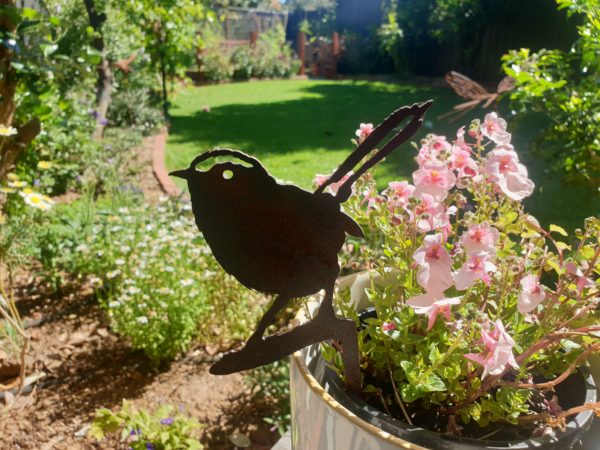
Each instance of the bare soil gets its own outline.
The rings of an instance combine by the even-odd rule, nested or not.
[[[81,449],[119,449],[128,447],[115,438],[97,442],[86,435],[97,407],[117,409],[125,398],[142,407],[152,407],[167,403],[177,406],[186,414],[197,419],[207,426],[200,432],[200,439],[207,449],[236,449],[230,439],[231,434],[240,433],[250,438],[252,449],[270,449],[279,437],[263,420],[271,411],[268,402],[253,399],[249,387],[243,382],[244,374],[214,377],[208,373],[209,364],[220,356],[212,350],[197,346],[167,367],[155,369],[142,353],[134,351],[126,340],[112,333],[91,288],[74,283],[75,290],[57,295],[47,295],[30,274],[19,277],[16,293],[18,307],[31,335],[31,349],[27,357],[27,373],[45,375],[27,392],[18,396],[4,395],[0,399],[0,449],[72,450]],[[141,165],[140,183],[150,202],[163,194],[152,173],[151,157],[153,141],[150,137],[139,150],[138,161]]]

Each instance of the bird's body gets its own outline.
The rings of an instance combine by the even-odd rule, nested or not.
[[[197,224],[218,261],[228,273],[232,274],[245,286],[269,294],[278,294],[288,297],[300,297],[316,293],[321,287],[329,285],[339,274],[337,254],[344,242],[347,233],[358,236],[362,235],[360,228],[351,218],[341,211],[339,202],[329,193],[311,193],[292,185],[282,185],[260,168],[230,163],[221,163],[214,166],[208,171],[190,180],[189,185]],[[229,174],[230,178],[224,178],[223,173]]]

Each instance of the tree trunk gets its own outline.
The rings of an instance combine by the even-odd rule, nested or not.
[[[17,85],[16,71],[11,65],[11,53],[13,52],[3,45],[0,45],[0,124],[11,126],[15,111],[15,106],[14,97]],[[16,28],[15,24],[11,21],[8,14],[0,15],[0,29],[5,32],[9,33],[13,33]],[[15,0],[0,0],[0,6],[15,7]]]
[[[12,138],[4,138],[6,139],[10,139],[2,148],[0,168],[0,184],[6,181],[7,175],[20,155],[39,133],[41,130],[41,126],[40,121],[36,118],[29,120],[25,125],[18,128],[18,134]]]
[[[102,26],[106,20],[106,14],[97,12],[94,4],[94,0],[84,0],[85,5],[88,15],[90,24],[96,34],[92,44],[95,49],[101,54],[101,61],[97,68],[96,111],[96,127],[91,138],[95,140],[100,140],[107,122],[106,115],[110,104],[113,80],[113,74],[107,57],[102,32]]]
[[[18,133],[14,136],[0,138],[0,184],[6,181],[7,175],[20,155],[41,130],[39,119],[34,118],[22,126],[14,125],[17,129]],[[0,44],[0,124],[4,125],[9,127],[13,125],[16,107],[15,100],[15,94],[18,83],[18,79],[16,71],[11,64],[12,50]],[[0,30],[10,33],[15,32],[16,26],[10,19],[8,14],[0,15]],[[15,7],[15,0],[0,0],[0,6],[9,7]]]

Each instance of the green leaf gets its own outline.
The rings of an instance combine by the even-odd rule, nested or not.
[[[562,275],[565,271],[565,269],[560,267],[558,263],[551,259],[547,259],[545,262],[548,266],[554,270],[558,275]]]
[[[558,241],[557,243],[556,241],[556,247],[562,251],[567,250],[571,250],[571,246],[563,242]]]
[[[41,44],[40,47],[42,50],[43,56],[47,58],[49,56],[53,53],[58,49],[58,45],[54,44]]]
[[[594,256],[595,252],[593,247],[588,245],[586,246],[585,246],[581,249],[580,253],[583,257],[584,258],[589,260],[590,259]]]
[[[565,229],[555,224],[551,224],[549,228],[550,232],[556,232],[566,237],[568,234]]]
[[[414,386],[410,384],[403,384],[400,388],[400,393],[403,401],[408,402],[406,403],[411,403],[422,397],[423,393]]]
[[[445,391],[446,387],[442,379],[437,376],[437,375],[433,373],[429,373],[424,380],[418,386],[419,390],[424,390],[427,392],[434,392]]]
[[[31,20],[36,18],[37,16],[38,18],[38,13],[36,10],[29,8],[23,8],[20,10],[22,18]]]
[[[413,363],[405,360],[400,362],[400,365],[404,371],[408,380],[411,385],[417,385],[419,382],[419,374]]]
[[[437,343],[433,343],[431,346],[429,356],[429,360],[432,365],[436,363],[441,357],[442,355],[439,351],[437,347]]]
[[[91,426],[88,432],[88,436],[89,436],[98,441],[102,441],[104,438],[105,434],[101,426],[98,424],[94,422]]]

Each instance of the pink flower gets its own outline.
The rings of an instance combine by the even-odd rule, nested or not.
[[[505,145],[497,147],[488,154],[485,164],[486,171],[490,178],[509,198],[519,201],[532,194],[534,188],[534,184],[528,177],[528,172],[524,165],[520,164],[516,153],[511,145]]]
[[[445,199],[449,190],[455,185],[456,177],[448,168],[445,164],[440,164],[428,163],[413,173],[413,180],[415,184],[414,196],[418,196],[424,193],[431,194],[435,200],[441,201]]]
[[[377,204],[382,203],[384,202],[384,198],[378,194],[377,190],[373,188],[369,189],[366,189],[363,193],[363,199],[361,203],[367,202],[369,209]]]
[[[565,267],[566,271],[576,279],[577,288],[579,294],[587,287],[592,287],[595,285],[594,280],[588,277],[585,277],[583,271],[573,262],[566,262]],[[584,266],[584,270],[587,270],[588,265],[586,261],[582,265]]]
[[[417,273],[417,281],[425,290],[434,294],[442,293],[453,284],[451,269],[452,261],[443,244],[441,234],[435,234],[426,236],[422,246],[417,249],[413,255],[413,259],[420,267]]]
[[[496,255],[496,246],[499,236],[499,231],[490,226],[488,222],[484,222],[480,224],[470,224],[468,229],[461,237],[462,244],[468,254],[475,254],[485,252],[491,255]]]
[[[373,124],[371,123],[360,123],[359,129],[356,130],[355,134],[359,139],[359,143],[362,143],[372,132],[374,128]]]
[[[438,163],[446,159],[452,145],[447,141],[445,136],[438,136],[434,134],[428,134],[423,141],[417,157],[417,161],[420,167],[427,163]]]
[[[463,356],[485,367],[481,378],[484,379],[488,374],[495,375],[500,375],[505,371],[507,364],[516,369],[519,367],[515,359],[512,351],[515,343],[511,336],[506,332],[502,323],[500,320],[496,320],[494,332],[489,332],[483,329],[481,331],[481,337],[486,349],[485,353],[474,353],[466,354]]]
[[[462,148],[458,146],[454,146],[452,149],[452,153],[450,159],[450,168],[457,171],[458,178],[471,177],[475,177],[478,173],[478,168],[477,164],[471,157],[471,152]]]
[[[476,281],[481,280],[486,284],[489,285],[490,281],[489,273],[492,273],[496,271],[496,266],[488,260],[490,256],[487,252],[482,252],[477,254],[471,255],[458,272],[454,274],[454,281],[456,289],[461,290],[467,289],[473,285]]]
[[[383,322],[381,326],[382,331],[385,332],[394,331],[396,328],[396,326],[394,322]]]
[[[444,206],[441,202],[437,202],[431,194],[424,193],[420,197],[420,202],[414,207],[414,211],[409,211],[412,219],[413,213],[416,217],[417,226],[420,232],[427,232],[435,230],[439,230],[449,225],[449,216]]]
[[[455,305],[460,303],[462,297],[446,298],[439,300],[435,300],[436,296],[428,293],[408,299],[406,303],[413,307],[416,314],[424,314],[428,315],[428,324],[427,331],[431,330],[435,323],[437,316],[441,315],[449,321],[451,320],[450,311],[451,305]]]
[[[537,277],[534,275],[530,274],[521,279],[520,284],[522,289],[518,297],[518,311],[524,314],[532,311],[545,299],[545,292]]]
[[[455,146],[457,146],[463,150],[469,151],[470,153],[470,146],[466,143],[465,138],[465,126],[463,126],[457,130],[457,138],[455,142]]]
[[[485,116],[483,124],[481,124],[481,131],[484,136],[498,144],[509,144],[511,140],[511,134],[506,131],[507,127],[506,121],[498,116],[494,111]]]
[[[413,194],[414,193],[415,187],[406,181],[398,181],[388,183],[388,187],[383,193],[388,197],[388,201],[395,206],[399,205],[403,207],[407,205],[408,201]]]
[[[349,172],[348,174],[344,175],[340,181],[331,184],[326,188],[329,192],[335,195],[340,187],[344,184],[353,173],[354,172]],[[313,184],[320,186],[324,184],[330,177],[330,175],[317,174],[313,180]]]

